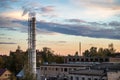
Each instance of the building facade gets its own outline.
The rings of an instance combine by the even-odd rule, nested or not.
[[[107,74],[108,80],[120,80],[120,71],[109,71]]]
[[[66,56],[64,59],[64,63],[69,63],[82,62],[101,62],[99,63],[106,62],[118,62],[119,63],[120,62],[120,58],[118,57],[91,57],[77,56]]]
[[[68,76],[70,71],[72,71],[82,69],[86,69],[91,67],[93,65],[91,63],[87,64],[83,63],[85,64],[81,63],[82,64],[45,64],[41,66],[40,66],[39,70],[38,74],[39,73],[38,77],[40,75],[41,78],[44,77],[48,78],[46,79],[55,78],[67,78],[67,80],[69,76]]]
[[[75,71],[69,73],[69,80],[107,80],[106,72],[103,70],[93,70],[89,69],[87,70],[86,68],[85,70],[81,70]]]

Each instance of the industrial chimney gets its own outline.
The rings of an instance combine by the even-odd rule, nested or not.
[[[29,62],[29,66],[31,74],[33,74],[36,78],[36,20],[35,16],[30,16],[28,20],[28,52]]]

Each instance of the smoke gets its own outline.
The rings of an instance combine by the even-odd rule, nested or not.
[[[30,2],[26,4],[21,8],[23,9],[23,13],[22,16],[26,15],[27,13],[29,17],[35,16],[37,13],[40,14],[52,12],[54,11],[54,6],[43,6],[39,3],[41,2]]]
[[[37,14],[41,6],[40,5],[38,2],[30,2],[26,4],[21,8],[23,9],[23,13],[22,16],[26,15],[28,12],[28,16],[31,17],[36,15],[36,12]]]

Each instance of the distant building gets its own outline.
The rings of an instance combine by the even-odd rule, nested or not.
[[[112,71],[101,70],[97,70],[93,69],[95,70],[91,69],[86,69],[84,70],[80,70],[74,71],[69,73],[69,78],[67,79],[72,80],[120,80],[120,70],[116,71],[110,70]]]
[[[109,80],[120,80],[120,71],[110,71],[107,73],[108,79]]]
[[[0,80],[10,80],[10,78],[12,75],[12,74],[9,70],[5,69],[0,69]]]
[[[41,78],[45,78],[45,77],[50,80],[55,80],[53,79],[57,80],[54,78],[59,78],[61,80],[64,78],[67,78],[68,79],[69,72],[72,71],[81,69],[85,69],[89,68],[94,64],[92,63],[81,63],[77,64],[46,64],[39,66],[41,67],[37,69],[37,70],[39,74],[38,75],[41,80],[43,79]]]
[[[77,56],[66,56],[64,59],[64,63],[69,63],[82,62],[101,62],[99,63],[106,62],[120,62],[120,57],[91,57]]]
[[[96,70],[87,69],[83,70],[79,70],[75,71],[69,73],[69,80],[107,80],[107,75],[105,71],[103,70]]]
[[[69,78],[67,79],[72,80],[120,80],[120,64],[118,63],[99,63],[101,64],[97,64],[93,66],[89,69],[83,69],[72,71],[69,72]]]

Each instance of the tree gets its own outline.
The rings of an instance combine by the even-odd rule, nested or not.
[[[99,55],[97,56],[105,57],[106,56],[104,52],[104,49],[103,48],[99,48],[97,54]]]
[[[4,63],[5,63],[2,57],[0,55],[0,68],[3,68],[4,67]]]
[[[91,47],[90,50],[90,56],[96,56],[97,54],[97,47]]]
[[[78,56],[78,51],[77,53],[76,51],[74,56]]]
[[[85,50],[85,52],[83,52],[83,56],[91,57],[95,56],[104,57],[114,56],[113,53],[115,53],[115,50],[112,43],[110,44],[109,44],[108,48],[99,48],[97,51],[97,47],[92,47],[88,50]]]
[[[89,57],[90,55],[90,54],[89,50],[85,50],[85,52],[83,52],[83,56]]]
[[[113,43],[112,43],[108,45],[108,48],[111,53],[111,54],[115,53],[116,50],[114,48]]]

